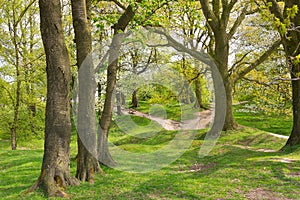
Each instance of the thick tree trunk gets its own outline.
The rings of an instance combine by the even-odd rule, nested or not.
[[[94,68],[92,58],[90,54],[92,50],[92,41],[90,27],[90,18],[91,0],[71,0],[72,9],[73,23],[75,34],[75,40],[77,52],[77,60],[79,75],[78,73],[79,81],[79,95],[77,128],[78,134],[78,146],[77,167],[76,176],[79,180],[94,183],[94,174],[100,170],[100,167],[97,161],[96,141],[96,135],[95,104],[95,92],[96,83],[94,79]]]
[[[300,32],[296,30],[289,30],[287,34],[283,36],[283,43],[286,54],[288,66],[291,70],[292,86],[292,98],[293,120],[293,125],[291,133],[289,138],[287,142],[283,148],[300,145],[300,79],[299,81],[300,75],[300,63],[295,60],[295,56],[300,55]],[[285,3],[285,13],[287,12],[287,8],[290,8],[296,5],[300,8],[300,1],[286,0]],[[300,27],[300,13],[299,10],[297,14],[292,20],[292,24],[296,27]]]
[[[99,135],[98,138],[98,151],[99,161],[103,164],[109,166],[113,166],[116,164],[112,158],[109,152],[108,145],[108,134],[112,116],[113,106],[112,104],[113,100],[114,92],[116,84],[118,65],[119,49],[120,51],[123,35],[119,33],[124,31],[129,23],[133,18],[135,14],[131,5],[129,5],[123,14],[119,19],[117,23],[113,26],[114,32],[114,36],[110,47],[109,60],[108,59],[109,65],[107,71],[107,77],[106,96],[103,110],[100,122],[100,126],[98,130]],[[139,2],[141,1],[136,1]]]
[[[228,72],[228,68],[229,46],[229,41],[226,32],[227,31],[220,28],[215,34],[215,48],[213,57],[215,58],[217,66],[222,77],[225,88],[226,96],[226,113],[225,122],[223,128],[224,131],[236,129],[237,125],[235,121],[233,116],[232,103],[232,85]]]
[[[68,185],[73,185],[78,183],[75,178],[71,178],[70,173],[70,142],[71,132],[70,109],[70,64],[67,49],[64,40],[61,18],[61,5],[59,0],[39,0],[41,27],[41,32],[46,56],[47,68],[46,66],[47,76],[47,93],[46,114],[44,154],[40,177],[39,177],[37,182],[30,190],[40,187],[44,189],[49,196],[58,196],[65,197],[69,196],[63,191]]]

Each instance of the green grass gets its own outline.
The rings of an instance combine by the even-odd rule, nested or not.
[[[172,102],[157,104],[150,104],[144,101],[140,101],[137,110],[144,113],[149,113],[153,116],[162,117],[176,121],[186,120],[191,119],[194,117],[193,113],[197,112],[201,111],[201,110],[193,108],[194,104],[180,104],[177,102]]]
[[[147,173],[130,173],[104,167],[105,176],[97,174],[94,186],[84,182],[80,186],[70,187],[66,190],[73,199],[190,199],[246,199],[255,191],[262,191],[269,195],[271,199],[276,197],[280,198],[300,199],[300,147],[293,152],[263,152],[263,150],[278,150],[285,143],[284,139],[276,138],[261,130],[249,128],[243,128],[239,130],[223,133],[209,155],[203,158],[199,158],[198,153],[205,134],[205,129],[198,132],[190,148],[176,161],[160,170]],[[25,196],[21,193],[29,188],[38,177],[42,160],[43,151],[41,147],[42,141],[31,142],[20,144],[23,150],[9,151],[9,140],[0,140],[0,199],[47,199],[40,190]],[[121,148],[134,152],[151,152],[164,146],[175,137],[177,131],[166,131],[160,130],[148,138],[138,137],[122,132],[113,124],[111,131],[111,140]],[[150,121],[136,117],[132,119],[141,126],[149,127]],[[76,156],[76,138],[73,134],[71,148],[71,157]],[[71,160],[71,171],[74,176],[76,168],[76,163]],[[284,159],[292,159],[292,163],[280,162]],[[150,130],[145,127],[145,132]],[[256,199],[261,199],[258,195]]]
[[[273,113],[274,114],[265,114],[261,112],[247,112],[243,111],[242,106],[234,106],[235,110],[234,115],[236,120],[238,124],[245,126],[256,128],[268,132],[284,135],[288,136],[291,132],[292,126],[292,117],[290,116],[281,115]]]

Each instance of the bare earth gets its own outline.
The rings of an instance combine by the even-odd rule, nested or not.
[[[213,119],[213,110],[206,110],[201,112],[195,113],[194,112],[195,117],[194,118],[190,120],[186,120],[182,122],[180,122],[168,119],[164,119],[159,117],[152,116],[138,111],[135,111],[123,110],[123,114],[130,114],[135,116],[144,117],[149,119],[155,121],[161,125],[164,129],[169,130],[195,130],[207,128],[209,126]]]

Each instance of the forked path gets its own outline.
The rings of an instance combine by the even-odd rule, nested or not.
[[[149,115],[151,114],[146,114],[139,111],[134,110],[123,110],[123,114],[130,114],[135,116],[144,117],[154,121],[160,124],[164,129],[169,130],[195,130],[207,128],[209,126],[213,119],[213,110],[207,110],[200,112],[194,113],[194,118],[189,120],[185,120],[181,122],[176,121],[168,119],[161,118],[159,117]]]

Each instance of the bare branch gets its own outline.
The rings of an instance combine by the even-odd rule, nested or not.
[[[200,0],[201,5],[202,7],[203,13],[209,25],[214,31],[218,29],[219,27],[218,25],[219,21],[218,19],[213,12],[209,6],[209,1],[207,0]]]
[[[30,7],[34,4],[36,0],[34,0],[30,2],[21,13],[17,20],[14,22],[13,26],[16,27],[26,13]]]
[[[126,10],[126,6],[125,6],[118,1],[116,0],[112,0],[114,3],[124,10]]]
[[[240,59],[233,64],[229,71],[230,74],[231,70],[232,72],[235,67],[236,69],[238,65],[239,67],[241,62],[242,63],[244,64],[246,62],[242,62],[246,57],[248,55],[253,51],[248,51],[250,52],[245,53]]]
[[[228,35],[229,39],[231,39],[233,35],[234,35],[238,28],[241,24],[243,20],[244,20],[247,13],[247,6],[245,6],[242,11],[240,15],[238,17],[234,23],[234,24],[230,30],[229,34]]]
[[[236,82],[243,77],[248,73],[254,69],[259,65],[265,61],[280,45],[282,41],[281,42],[281,38],[280,40],[275,41],[271,47],[265,52],[255,61],[245,69],[236,75],[233,81],[234,83]]]

